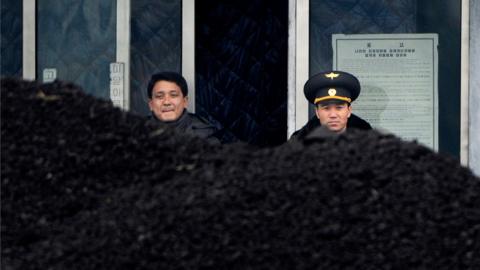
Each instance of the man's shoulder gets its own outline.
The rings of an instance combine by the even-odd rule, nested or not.
[[[301,138],[305,136],[313,130],[321,126],[319,121],[318,118],[314,117],[311,117],[307,123],[300,129],[296,131],[292,134],[290,138],[292,139],[295,138]]]
[[[367,121],[352,113],[352,114],[348,121],[347,127],[350,128],[354,128],[364,130],[371,130],[372,128],[370,124]]]
[[[209,123],[209,121],[197,114],[188,112],[189,126],[189,130],[194,134],[202,138],[204,138],[213,143],[220,143],[220,141],[217,137],[217,134],[218,130],[216,127]]]
[[[209,121],[203,117],[197,114],[188,112],[188,115],[187,115],[191,122],[191,126],[196,129],[214,129],[215,127],[209,123]]]
[[[157,124],[162,123],[161,121],[156,118],[156,117],[151,114],[149,116],[148,114],[145,118],[148,124],[159,125]]]

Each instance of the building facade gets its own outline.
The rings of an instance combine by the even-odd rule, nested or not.
[[[313,114],[303,94],[303,85],[309,77],[323,70],[338,68],[354,68],[342,66],[340,59],[347,59],[343,50],[333,45],[344,36],[348,40],[363,39],[367,45],[369,38],[390,39],[399,39],[401,43],[415,37],[435,36],[434,56],[428,58],[432,76],[432,110],[425,113],[434,120],[432,137],[435,150],[455,157],[480,175],[480,33],[473,31],[480,26],[480,4],[473,0],[432,0],[428,1],[410,0],[381,1],[287,0],[280,1],[266,0],[231,1],[209,0],[200,1],[190,0],[133,1],[129,0],[82,1],[64,0],[6,0],[1,2],[1,75],[48,81],[55,79],[71,81],[81,85],[86,92],[101,98],[112,99],[118,106],[140,115],[148,115],[146,85],[151,74],[158,71],[169,70],[181,72],[187,79],[190,89],[190,110],[200,114],[221,130],[226,141],[240,140],[261,146],[274,146],[285,142],[292,133],[303,126]],[[361,82],[387,69],[397,68],[405,62],[385,61],[381,59],[358,71]],[[407,89],[413,84],[411,79],[397,83],[398,89]],[[396,117],[407,121],[418,116],[397,112]],[[390,101],[395,98],[387,91],[383,91],[385,100]]]

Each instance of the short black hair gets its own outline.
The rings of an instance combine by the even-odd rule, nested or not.
[[[188,94],[188,88],[187,83],[184,77],[180,74],[176,72],[166,71],[167,72],[162,72],[156,73],[152,75],[147,87],[147,95],[151,100],[152,96],[152,91],[155,84],[159,81],[167,81],[172,82],[178,85],[181,90],[183,95],[186,97]]]

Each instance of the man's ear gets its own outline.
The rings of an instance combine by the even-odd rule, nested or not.
[[[315,105],[315,113],[317,118],[320,119],[319,112],[319,106],[317,105]]]
[[[352,106],[353,105],[349,104],[348,109],[349,113],[348,114],[348,118],[351,116],[352,112]]]
[[[150,111],[153,111],[152,107],[153,105],[152,104],[152,100],[151,97],[148,101],[148,104]]]
[[[185,103],[185,107],[188,107],[188,100],[189,102],[188,96],[186,96],[184,97]]]

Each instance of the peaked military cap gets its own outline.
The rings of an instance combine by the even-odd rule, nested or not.
[[[360,93],[360,84],[357,78],[353,75],[346,72],[333,70],[331,71],[322,72],[311,77],[304,85],[304,93],[308,101],[313,104],[316,104],[320,102],[332,100],[341,100],[350,103],[358,97]]]

